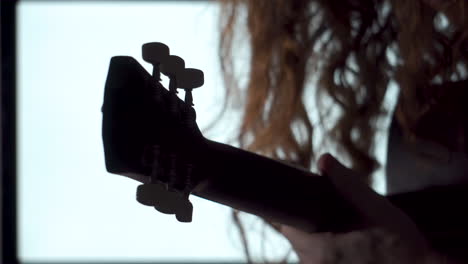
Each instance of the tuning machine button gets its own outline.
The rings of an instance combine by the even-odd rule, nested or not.
[[[150,183],[139,185],[137,188],[137,201],[144,205],[149,206],[153,206],[157,210],[162,213],[167,214],[175,214],[179,211],[182,206],[178,204],[183,204],[178,194],[172,190],[168,190],[165,184],[161,182],[157,182],[155,183]],[[181,212],[188,211],[186,210]]]
[[[152,43],[147,43],[142,46],[142,56],[145,61],[153,65],[152,76],[153,77],[146,80],[147,84],[146,84],[149,89],[153,92],[155,101],[158,102],[161,100],[161,87],[155,87],[155,81],[158,82],[161,80],[160,69],[160,64],[166,61],[169,56],[169,47],[163,43],[155,42],[150,42]]]
[[[176,214],[176,209],[177,209],[174,205],[179,199],[178,195],[174,191],[165,189],[164,195],[154,204],[154,208],[158,211],[165,214]]]
[[[185,63],[183,59],[177,56],[173,55],[172,55],[167,58],[167,59],[161,66],[161,73],[169,77],[170,81],[169,86],[169,91],[173,93],[177,93],[177,79],[179,75],[185,68]]]
[[[181,192],[177,190],[169,190],[167,194],[168,195],[165,200],[161,200],[153,207],[160,212],[168,214],[175,214],[177,220],[181,222],[192,222],[193,207],[192,203],[189,201],[188,196]]]
[[[188,197],[182,194],[181,194],[180,201],[174,208],[176,213],[176,219],[181,222],[191,222],[192,220],[193,211],[193,207],[192,203],[188,200]]]
[[[145,61],[153,65],[153,70],[152,74],[155,79],[159,81],[160,79],[160,65],[164,62],[170,57],[169,48],[168,46],[162,43],[158,42],[150,42],[152,43],[147,43],[142,46],[142,56]]]
[[[188,68],[186,68],[178,74],[177,81],[177,88],[184,89],[185,91],[185,103],[189,105],[189,106],[193,106],[193,100],[192,91],[193,89],[201,87],[204,83],[204,75],[202,71],[198,69]]]
[[[165,200],[167,196],[166,191],[167,193],[167,189],[162,182],[156,182],[154,183],[148,183],[140,185],[137,187],[137,191],[136,198],[138,202],[144,205],[150,206],[154,206],[157,202],[161,200]]]

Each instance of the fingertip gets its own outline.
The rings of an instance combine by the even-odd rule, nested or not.
[[[326,153],[322,155],[321,156],[318,161],[318,169],[323,173],[327,171],[329,171],[331,165],[335,159],[334,158],[331,154],[327,153]]]

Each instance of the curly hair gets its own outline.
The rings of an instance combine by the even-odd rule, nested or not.
[[[285,0],[222,0],[220,58],[226,86],[231,94],[240,93],[243,100],[243,119],[238,138],[242,147],[274,157],[285,159],[308,167],[314,155],[311,145],[314,128],[322,125],[332,113],[331,108],[337,106],[340,113],[335,124],[327,130],[328,139],[333,139],[349,157],[353,168],[367,175],[379,166],[372,154],[373,138],[377,128],[376,119],[388,112],[384,106],[384,97],[391,82],[398,84],[400,91],[395,114],[407,137],[417,137],[418,122],[437,102],[444,92],[439,84],[456,81],[467,77],[468,26],[465,14],[468,10],[466,1],[436,1],[425,0],[407,1],[385,0],[297,0],[293,1]],[[236,49],[240,46],[235,36],[247,28],[246,37],[250,55],[247,65],[250,69],[246,90],[238,83],[235,63]],[[321,124],[314,126],[306,110],[305,95],[307,84],[313,77],[319,81],[312,89],[319,95],[328,95],[333,101],[327,105],[321,96],[317,96],[314,110],[320,114]],[[300,129],[307,131],[298,135]]]
[[[463,80],[467,75],[468,49],[468,3],[464,0],[441,1],[437,0],[267,0],[221,0],[222,10],[220,18],[221,36],[219,52],[227,93],[228,105],[235,105],[233,97],[242,99],[243,116],[238,138],[241,147],[273,157],[293,162],[308,168],[316,155],[312,138],[317,129],[324,129],[327,140],[334,142],[341,153],[350,160],[352,168],[367,176],[380,166],[373,154],[376,133],[380,128],[379,118],[389,113],[384,101],[389,85],[394,82],[400,90],[394,115],[408,140],[430,136],[422,130],[431,112],[436,110],[443,114],[441,118],[429,121],[441,125],[448,120],[466,130],[464,125],[468,124],[462,100],[456,105],[449,98],[462,95],[468,98],[465,86],[457,91],[444,84]],[[431,134],[431,138],[451,148],[466,143],[463,132],[453,145]],[[307,109],[311,102],[307,101],[309,91],[315,92],[315,104],[310,105],[319,117],[315,121]],[[248,80],[244,86],[239,78],[239,69],[248,69]],[[238,59],[240,47],[247,47],[248,61]],[[307,85],[315,80],[315,85]]]

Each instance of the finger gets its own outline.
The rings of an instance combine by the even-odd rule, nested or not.
[[[398,208],[392,205],[385,197],[378,194],[363,181],[364,177],[358,173],[344,166],[330,154],[325,154],[320,157],[318,164],[323,175],[328,176],[341,195],[348,201],[366,218],[374,225],[386,229],[391,232],[400,235],[404,235],[411,238],[415,244],[424,245],[425,242],[417,227],[406,214]]]
[[[324,260],[329,253],[332,242],[332,237],[331,233],[309,233],[290,226],[285,225],[281,225],[280,231],[288,240],[296,253],[303,263],[324,263]]]
[[[380,215],[384,212],[385,207],[385,199],[376,193],[371,189],[362,181],[363,177],[356,172],[344,166],[331,155],[329,154],[325,154],[320,157],[318,164],[322,174],[328,177],[343,196],[360,210],[367,216]]]

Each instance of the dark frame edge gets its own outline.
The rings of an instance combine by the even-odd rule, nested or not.
[[[18,259],[17,242],[17,219],[16,200],[17,196],[16,159],[16,54],[16,8],[17,0],[0,0],[0,16],[1,52],[0,56],[1,60],[1,115],[1,162],[1,211],[2,215],[1,230],[1,244],[2,250],[1,259],[1,263],[6,264],[15,264],[19,263]]]

